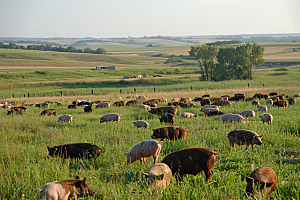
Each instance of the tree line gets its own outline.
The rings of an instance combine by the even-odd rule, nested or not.
[[[4,44],[0,42],[0,48],[11,49],[16,49],[33,50],[48,51],[67,52],[83,53],[98,54],[107,54],[107,51],[103,48],[98,48],[95,50],[94,50],[89,47],[84,48],[86,49],[76,49],[75,47],[71,46],[65,48],[63,47],[58,47],[50,45],[43,45],[45,44],[39,45],[27,45],[27,47],[26,47],[22,45],[13,44],[15,43]]]
[[[202,77],[203,81],[219,81],[223,80],[244,79],[253,79],[253,66],[260,66],[264,64],[263,54],[264,52],[264,47],[262,47],[256,43],[251,44],[250,41],[244,45],[239,46],[235,47],[219,47],[205,44],[201,46],[192,46],[190,52],[189,50],[189,55],[195,58],[198,62],[201,69]]]

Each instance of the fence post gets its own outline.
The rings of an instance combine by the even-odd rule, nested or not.
[[[192,91],[192,87],[191,85],[191,89]]]
[[[60,92],[61,96],[63,96],[63,92],[61,90]]]
[[[30,97],[30,94],[28,92],[28,97]]]
[[[92,90],[92,96],[94,94],[94,90]]]
[[[14,98],[14,94],[12,94],[12,98]]]
[[[26,94],[24,94],[24,99],[26,96]]]
[[[156,88],[154,88],[154,92],[156,92]]]
[[[122,89],[120,89],[120,94],[122,94]]]
[[[134,93],[136,93],[136,88],[134,88]]]

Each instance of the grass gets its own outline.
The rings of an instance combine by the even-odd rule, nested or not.
[[[135,87],[138,95],[146,95],[149,99],[167,97],[169,103],[173,97],[194,97],[209,94],[216,97],[226,94],[244,93],[248,98],[259,92],[266,93],[274,92],[285,93],[291,96],[300,90],[300,67],[260,70],[255,71],[253,80],[234,80],[219,82],[202,82],[197,75],[197,69],[190,66],[173,66],[157,64],[158,67],[150,67],[154,62],[161,62],[148,55],[149,61],[142,56],[134,56],[133,61],[139,65],[113,71],[102,71],[92,70],[86,66],[79,66],[77,62],[96,64],[93,57],[87,56],[90,61],[74,61],[73,55],[57,54],[58,60],[51,61],[34,59],[34,57],[49,57],[49,55],[36,54],[30,51],[25,57],[33,53],[32,59],[19,59],[26,64],[54,62],[51,68],[45,68],[43,64],[36,67],[5,69],[4,63],[15,59],[0,59],[1,91],[2,101],[14,102],[19,106],[22,102],[39,103],[46,101],[60,101],[64,106],[58,107],[53,104],[49,107],[58,109],[58,115],[69,114],[73,115],[73,123],[58,123],[55,116],[39,116],[43,109],[29,106],[24,115],[8,115],[5,109],[0,110],[1,119],[0,136],[0,193],[1,199],[38,199],[38,193],[33,193],[33,189],[40,188],[47,182],[86,176],[89,187],[96,192],[98,199],[249,199],[245,194],[246,183],[245,176],[249,176],[254,169],[261,166],[267,166],[273,168],[278,178],[277,190],[270,196],[274,199],[299,199],[300,159],[299,147],[300,143],[299,129],[300,119],[299,112],[300,104],[290,105],[287,109],[268,107],[268,111],[274,118],[272,125],[263,125],[258,116],[263,113],[249,102],[234,102],[231,107],[221,106],[220,110],[226,113],[237,113],[241,111],[251,109],[256,112],[255,118],[247,118],[245,124],[233,123],[222,123],[220,117],[204,117],[198,101],[194,108],[179,108],[174,125],[191,130],[185,140],[171,141],[164,141],[158,160],[161,161],[167,154],[180,149],[191,147],[200,147],[212,150],[217,148],[220,152],[216,160],[212,182],[206,184],[204,172],[200,172],[197,176],[185,175],[182,183],[173,179],[171,184],[163,191],[140,186],[146,183],[141,173],[147,171],[148,167],[137,162],[126,166],[126,157],[123,152],[128,152],[134,144],[151,139],[152,129],[165,126],[159,122],[159,117],[137,107],[116,107],[96,109],[94,104],[92,113],[84,113],[83,108],[66,109],[73,100],[81,99],[117,101],[116,97],[128,98],[134,95],[133,91]],[[105,148],[106,152],[94,160],[65,160],[58,158],[47,158],[47,147],[76,142],[89,142]],[[225,134],[235,129],[248,129],[264,135],[262,146],[255,146],[253,151],[237,146],[230,154],[230,146]],[[148,63],[149,68],[145,67],[149,75],[162,73],[164,77],[121,80],[123,75],[144,72],[142,68],[138,68],[142,63]],[[108,113],[122,114],[120,123],[99,123],[98,117]],[[150,125],[148,130],[135,128],[132,122],[145,119]],[[178,117],[180,112],[191,112],[198,115],[198,119],[187,119]],[[153,162],[153,158],[145,158],[150,166]],[[120,60],[131,60],[125,56],[119,56]],[[266,105],[265,100],[260,100],[261,105]],[[4,54],[17,51],[7,50]],[[58,61],[64,66],[59,68]],[[161,103],[157,106],[163,106],[167,103]],[[157,92],[152,92],[155,86]],[[15,99],[10,95],[15,93]],[[83,199],[93,199],[91,196]],[[259,193],[255,198],[260,199]],[[90,93],[94,89],[94,96]],[[63,97],[59,95],[63,90]],[[77,63],[72,66],[70,62]],[[32,94],[28,98],[27,93]]]

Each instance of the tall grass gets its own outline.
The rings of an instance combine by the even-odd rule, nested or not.
[[[299,130],[300,118],[298,113],[300,108],[299,103],[285,108],[268,107],[268,112],[272,114],[274,118],[273,125],[263,125],[258,116],[260,112],[249,102],[234,102],[231,107],[221,107],[221,110],[227,113],[237,113],[242,110],[253,109],[256,113],[256,118],[247,118],[245,124],[233,123],[223,123],[219,117],[205,117],[200,111],[200,104],[196,102],[196,107],[190,108],[180,108],[176,117],[175,125],[187,128],[190,132],[185,140],[171,141],[164,141],[159,158],[159,162],[169,153],[183,148],[194,147],[206,148],[212,150],[217,148],[220,152],[215,163],[213,179],[209,185],[205,181],[205,176],[202,172],[197,176],[185,175],[182,184],[174,179],[168,188],[162,191],[140,186],[145,180],[140,173],[147,171],[148,167],[137,162],[126,166],[126,157],[123,152],[128,152],[134,144],[151,138],[153,128],[164,126],[159,123],[159,117],[136,107],[114,107],[102,109],[94,109],[92,113],[84,113],[82,107],[75,109],[67,109],[68,102],[63,102],[63,107],[57,107],[51,103],[50,108],[57,108],[58,115],[69,114],[74,116],[73,123],[57,123],[57,117],[51,116],[40,117],[41,108],[29,107],[23,116],[17,115],[7,117],[5,109],[1,111],[2,115],[0,154],[1,161],[0,192],[2,199],[38,199],[38,193],[32,193],[33,189],[40,188],[46,183],[52,181],[73,178],[77,175],[81,177],[86,176],[89,187],[94,190],[99,198],[108,199],[235,199],[247,199],[244,192],[246,185],[245,177],[258,167],[267,166],[274,169],[278,178],[277,192],[271,194],[273,199],[299,199],[299,141]],[[74,142],[89,142],[106,148],[106,152],[95,160],[66,160],[58,158],[47,158],[47,146],[52,146]],[[235,129],[248,129],[264,135],[262,146],[255,146],[254,150],[245,151],[245,147],[236,146],[230,155],[230,146],[225,134]],[[107,113],[122,113],[121,121],[117,123],[99,123],[99,117]],[[168,96],[169,102],[172,97],[190,96],[189,93],[174,92],[170,93],[149,93],[149,98],[154,98],[158,95]],[[136,129],[132,122],[139,119],[146,120],[150,125],[150,129]],[[199,115],[198,119],[187,119],[178,117],[180,112],[191,112]],[[214,96],[221,96],[225,91],[219,90],[214,92]],[[287,93],[291,95],[297,92],[298,88],[290,89]],[[150,166],[153,162],[153,158],[145,158]],[[265,92],[281,91],[283,90],[274,88]],[[259,101],[265,106],[265,100]],[[160,102],[159,106],[167,105]],[[192,98],[195,93],[190,93]]]

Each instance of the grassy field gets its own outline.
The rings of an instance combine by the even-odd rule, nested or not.
[[[217,157],[214,167],[214,173],[211,184],[206,183],[204,172],[195,176],[186,174],[182,183],[173,179],[170,185],[164,190],[143,187],[145,180],[141,173],[147,171],[148,167],[137,162],[130,165],[126,165],[126,157],[123,152],[128,152],[134,144],[151,139],[152,129],[165,126],[159,122],[159,117],[137,107],[116,107],[96,109],[94,104],[92,113],[84,113],[83,108],[66,109],[73,100],[81,99],[117,101],[116,97],[126,98],[134,95],[134,87],[137,95],[146,95],[148,99],[166,97],[169,103],[173,97],[194,97],[209,94],[216,97],[226,94],[244,93],[248,98],[259,92],[265,93],[276,92],[291,95],[300,92],[300,67],[283,68],[254,71],[253,80],[235,80],[219,82],[201,82],[193,60],[185,60],[183,65],[172,66],[163,64],[165,57],[154,58],[150,55],[126,56],[112,55],[102,56],[70,54],[28,51],[18,54],[22,51],[0,50],[0,93],[1,102],[14,102],[19,106],[22,102],[39,103],[46,101],[61,101],[63,106],[59,108],[53,104],[49,107],[57,109],[58,115],[69,114],[73,116],[73,123],[57,123],[57,116],[39,116],[43,109],[29,106],[23,115],[7,115],[6,109],[0,110],[1,119],[0,160],[1,158],[0,193],[1,199],[38,199],[38,193],[33,193],[33,189],[40,188],[47,182],[73,178],[77,175],[87,178],[87,183],[100,199],[250,199],[245,196],[246,181],[245,176],[249,176],[254,169],[263,166],[272,167],[278,176],[277,190],[270,196],[274,199],[299,199],[300,159],[299,113],[300,107],[299,98],[296,105],[291,105],[287,108],[268,107],[268,113],[272,113],[274,120],[272,125],[263,124],[258,116],[262,113],[250,102],[234,102],[231,107],[221,106],[220,110],[226,113],[238,113],[244,110],[253,109],[256,114],[255,118],[247,118],[245,124],[235,123],[222,123],[220,117],[205,117],[201,111],[199,102],[195,102],[196,106],[191,108],[178,108],[175,124],[191,131],[185,140],[171,141],[165,140],[158,160],[160,162],[166,155],[176,150],[192,147],[199,147],[211,150],[217,149],[221,152]],[[47,147],[76,142],[89,142],[105,148],[105,153],[95,160],[65,160],[58,158],[47,158]],[[254,151],[237,146],[231,153],[229,143],[225,134],[235,129],[248,129],[264,135],[261,146],[255,146]],[[103,60],[111,65],[117,60],[123,68],[113,71],[90,70],[98,65],[98,60]],[[98,118],[107,113],[123,114],[119,123],[100,123]],[[122,80],[123,75],[145,73],[151,75],[162,74],[162,78],[148,78]],[[148,130],[136,128],[132,123],[137,120],[146,120],[150,126]],[[198,115],[198,119],[186,119],[179,116],[179,112],[191,112]],[[163,52],[171,55],[182,50],[175,48]],[[153,158],[145,158],[150,166],[153,162]],[[266,105],[266,100],[260,100],[261,105]],[[167,103],[161,103],[157,106],[163,106]],[[255,199],[261,199],[258,193]],[[278,47],[278,52],[283,50]],[[63,96],[59,95],[63,90]],[[94,95],[90,94],[93,89]]]

